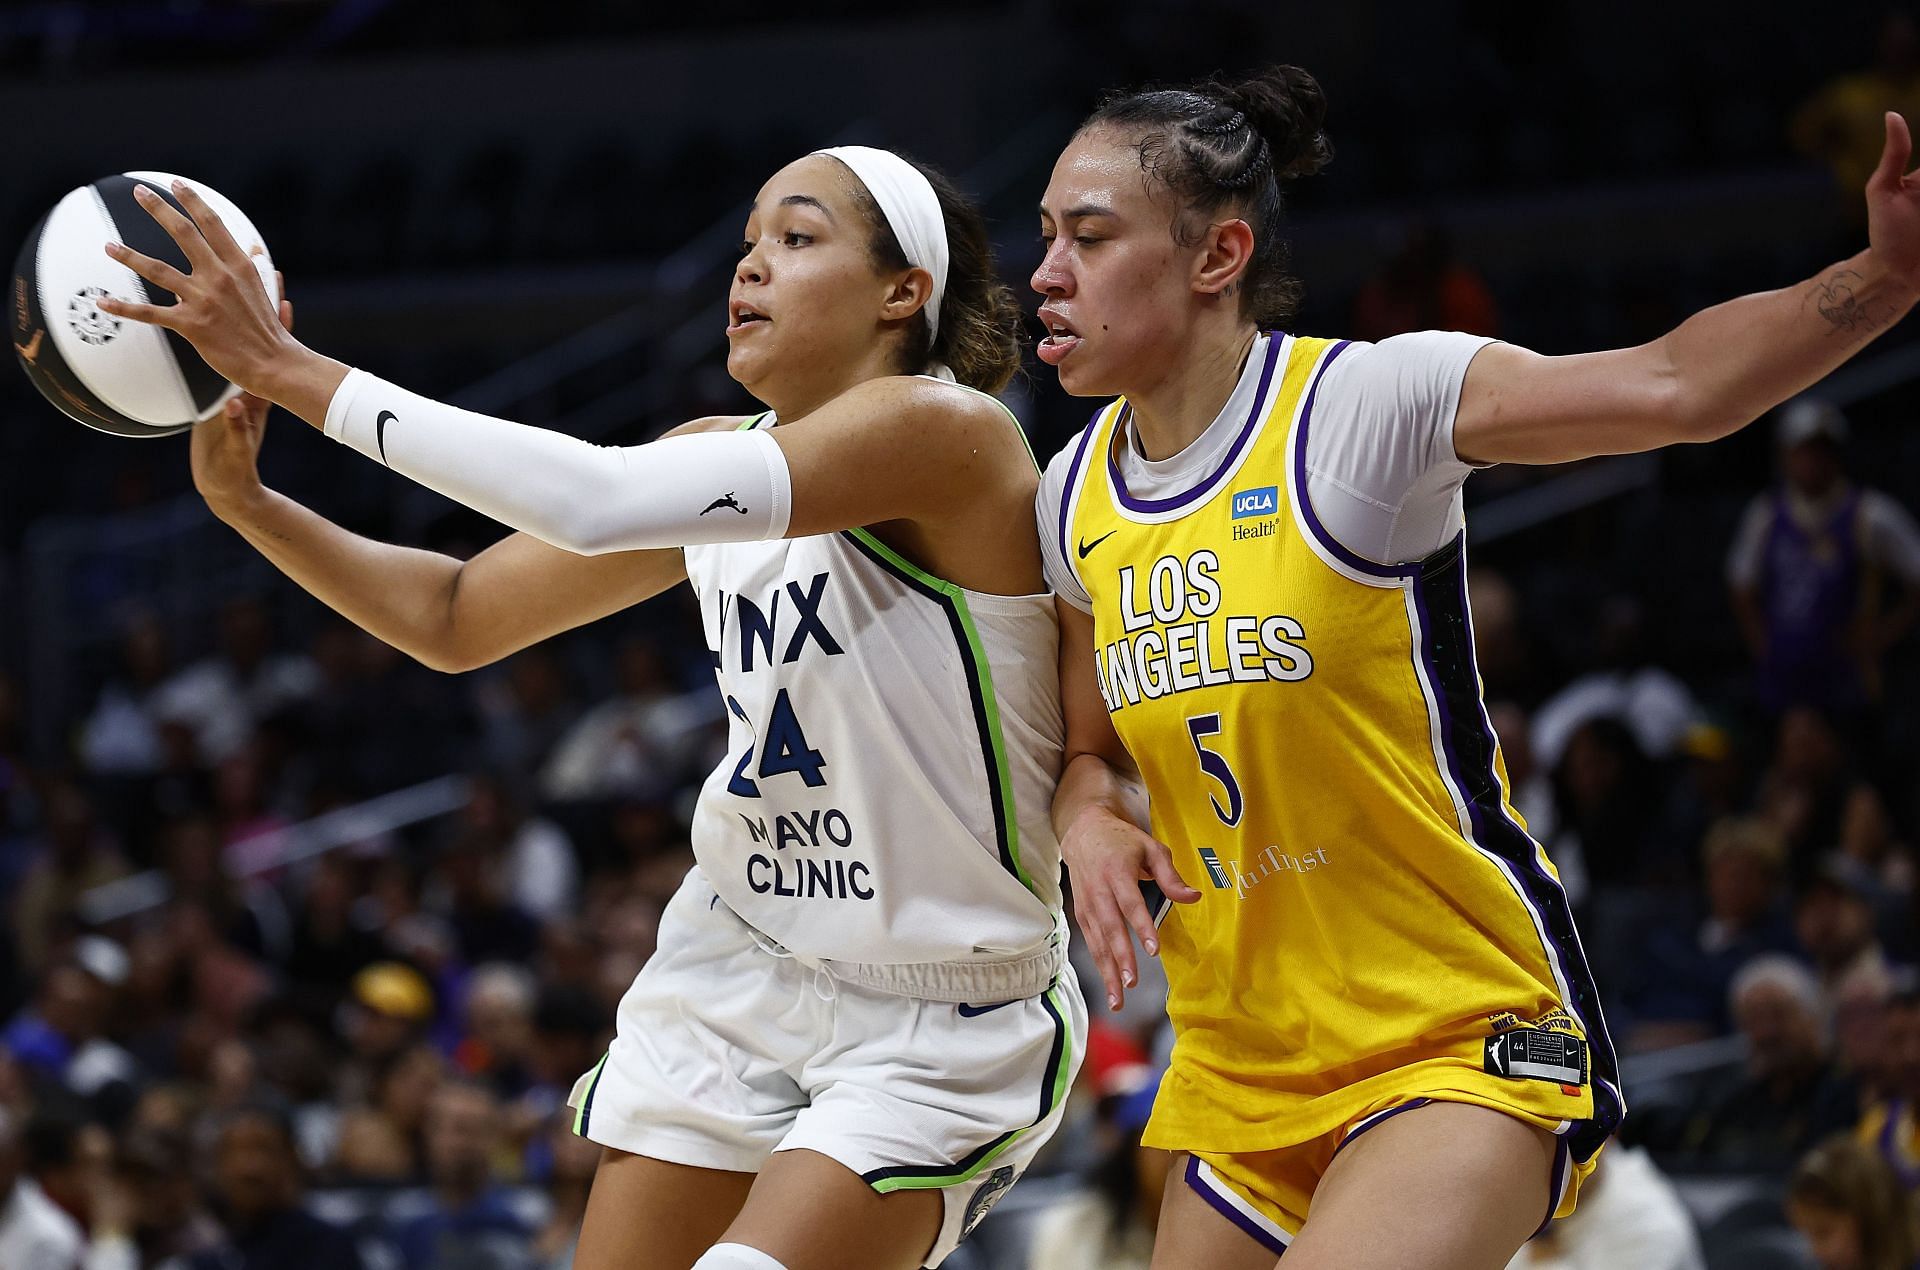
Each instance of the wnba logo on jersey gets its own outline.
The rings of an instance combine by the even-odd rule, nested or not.
[[[1233,492],[1231,507],[1231,518],[1236,520],[1277,515],[1277,486],[1267,486]]]

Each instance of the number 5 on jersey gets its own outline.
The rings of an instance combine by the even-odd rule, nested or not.
[[[1238,826],[1244,811],[1243,795],[1232,769],[1221,754],[1207,748],[1203,741],[1222,732],[1219,714],[1213,713],[1188,718],[1187,725],[1202,771],[1221,785],[1228,799],[1227,806],[1223,807],[1218,799],[1209,794],[1209,801],[1217,817],[1229,828]]]

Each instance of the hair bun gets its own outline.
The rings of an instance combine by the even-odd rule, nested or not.
[[[1217,81],[1207,86],[1209,95],[1245,114],[1267,142],[1276,174],[1282,178],[1309,177],[1323,168],[1334,157],[1331,142],[1323,128],[1327,104],[1319,82],[1306,70],[1290,65],[1274,66],[1237,81]]]

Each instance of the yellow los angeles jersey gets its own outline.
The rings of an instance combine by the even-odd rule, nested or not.
[[[1153,829],[1202,900],[1168,907],[1161,935],[1177,1046],[1147,1136],[1148,1144],[1195,1152],[1248,1153],[1288,1148],[1424,1097],[1494,1106],[1559,1133],[1575,1164],[1588,1163],[1623,1115],[1612,1048],[1557,874],[1506,798],[1504,764],[1480,698],[1459,540],[1418,564],[1387,568],[1354,556],[1320,527],[1306,498],[1303,456],[1321,375],[1347,344],[1275,334],[1259,345],[1259,397],[1218,469],[1185,495],[1155,501],[1130,495],[1112,453],[1126,401],[1104,408],[1080,439],[1058,519],[1063,550],[1093,602],[1100,692],[1149,789]]]

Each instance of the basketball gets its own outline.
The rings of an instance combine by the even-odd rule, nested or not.
[[[239,390],[205,363],[184,338],[171,331],[108,315],[97,306],[102,297],[166,305],[176,299],[105,254],[105,244],[116,241],[187,272],[191,266],[166,231],[134,198],[135,186],[145,184],[178,209],[169,173],[138,171],[107,176],[68,192],[28,235],[14,269],[10,317],[15,354],[38,392],[68,416],[96,430],[127,437],[158,437],[180,432],[213,415]],[[269,294],[278,297],[273,265],[258,231],[238,208],[211,188],[194,184],[256,264]]]

